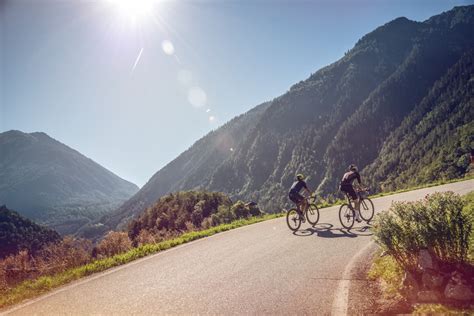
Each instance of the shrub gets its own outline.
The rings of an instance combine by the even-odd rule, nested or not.
[[[466,203],[460,196],[451,192],[430,194],[423,201],[411,202],[394,202],[388,212],[380,213],[376,218],[374,228],[375,241],[385,250],[394,257],[397,262],[409,270],[416,270],[417,256],[420,249],[427,249],[439,259],[445,262],[453,263],[466,261],[469,248],[469,243],[473,222],[473,212],[463,211]]]
[[[132,248],[132,243],[128,236],[127,232],[120,232],[110,231],[100,242],[94,249],[94,255],[99,258],[111,257],[116,254],[122,253]]]
[[[218,218],[220,223],[229,223],[235,219],[235,217],[230,207],[225,205],[218,206],[217,217]]]
[[[231,207],[231,211],[237,219],[249,217],[250,213],[249,209],[242,201],[238,201]]]
[[[248,203],[247,206],[249,209],[250,216],[260,216],[264,214],[256,204],[252,203]]]
[[[211,218],[212,217],[207,217],[202,221],[201,228],[205,230],[211,228],[213,226],[213,222]]]
[[[33,256],[26,250],[21,251],[0,261],[0,290],[5,290],[27,279],[31,279],[64,271],[64,270],[82,265],[89,262],[91,258],[92,243],[88,240],[82,239],[75,239],[72,237],[66,237],[58,243],[53,243],[46,246]]]
[[[141,246],[147,244],[152,244],[156,242],[157,240],[156,236],[148,230],[146,229],[142,229],[138,235],[135,240],[135,245],[137,246]]]
[[[35,266],[35,262],[27,250],[23,250],[18,253],[14,255],[9,256],[0,261],[0,278],[1,276],[0,282],[1,288],[4,290],[9,288],[28,278],[33,278],[38,274],[37,270]]]
[[[42,249],[35,258],[37,262],[37,267],[40,274],[42,275],[60,272],[72,267],[76,267],[91,261],[92,244],[90,240],[84,239],[76,239],[70,236],[65,236],[61,242],[49,245]]]

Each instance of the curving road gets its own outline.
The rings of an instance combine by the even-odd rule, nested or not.
[[[350,268],[359,260],[367,260],[366,250],[370,248],[371,234],[364,225],[358,225],[349,232],[341,230],[336,207],[321,210],[320,224],[313,228],[304,223],[299,234],[293,235],[286,226],[285,219],[281,218],[248,226],[200,240],[163,252],[79,281],[39,298],[2,312],[14,315],[47,315],[68,314],[72,315],[195,314],[343,314],[347,311],[346,298],[350,281]],[[419,199],[432,192],[451,190],[462,195],[474,189],[474,180],[461,182],[374,199],[376,211],[386,210],[394,199],[408,201]]]

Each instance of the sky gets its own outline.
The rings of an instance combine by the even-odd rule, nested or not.
[[[123,178],[141,186],[157,171],[175,158],[197,140],[235,116],[286,92],[290,86],[308,77],[322,67],[337,61],[365,34],[401,15],[418,22],[459,5],[473,4],[473,1],[427,0],[386,1],[382,0],[273,1],[267,0],[222,1],[202,0],[0,0],[0,132],[13,129],[28,132],[41,131],[77,150]]]

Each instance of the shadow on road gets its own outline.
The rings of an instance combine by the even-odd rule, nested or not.
[[[338,238],[342,237],[351,238],[355,238],[361,236],[371,236],[374,234],[369,230],[372,226],[368,224],[361,224],[361,226],[355,226],[350,229],[336,228],[331,224],[327,223],[319,223],[313,227],[302,230],[297,231],[292,234],[302,237],[306,237],[316,235],[317,237],[328,238]]]

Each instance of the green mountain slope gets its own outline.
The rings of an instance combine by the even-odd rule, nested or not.
[[[106,215],[101,221],[107,225],[95,228],[99,233],[118,226],[123,227],[137,214],[141,212],[162,196],[171,192],[186,190],[201,189],[205,187],[214,171],[219,165],[233,154],[233,150],[239,147],[242,140],[247,138],[248,134],[254,127],[269,104],[265,103],[233,119],[215,131],[211,132],[199,140],[186,151],[159,171],[131,198],[113,213]],[[94,228],[89,234],[94,235]]]
[[[71,234],[76,232],[80,227],[112,210],[129,198],[139,190],[137,186],[120,178],[114,174],[78,152],[55,140],[43,133],[33,133],[29,134],[18,131],[9,131],[0,134],[0,204],[4,204],[36,222],[53,228],[63,234]]]
[[[4,206],[0,206],[0,258],[3,258],[11,254],[15,254],[21,250],[28,250],[31,254],[39,250],[45,245],[49,243],[59,241],[60,237],[58,233],[53,230],[40,226],[29,220],[19,215],[17,212],[11,211]]]
[[[430,92],[404,120],[400,126],[387,138],[376,160],[363,171],[370,176],[370,181],[373,187],[379,190],[392,190],[429,182],[442,178],[456,178],[465,174],[470,162],[470,153],[474,146],[474,49],[464,55],[459,62],[450,69],[445,76],[436,82]]]
[[[372,163],[376,161],[390,137],[428,95],[436,84],[474,45],[474,6],[458,7],[422,22],[414,22],[404,18],[395,19],[361,38],[354,47],[340,60],[319,70],[307,79],[293,86],[285,94],[258,108],[258,115],[244,115],[200,140],[190,149],[154,175],[147,185],[105,221],[109,228],[126,222],[147,208],[158,198],[166,193],[181,190],[201,189],[224,192],[234,198],[257,201],[263,209],[270,212],[278,210],[288,205],[287,190],[297,172],[303,172],[310,176],[309,185],[324,196],[337,194],[338,181],[349,163],[354,162],[362,169],[362,176],[374,182]],[[233,134],[233,151],[222,155],[207,155],[215,151],[215,141],[211,141],[237,125],[245,126],[245,133]],[[465,102],[472,102],[472,91],[467,91]],[[377,180],[383,181],[388,172],[377,171],[381,176]],[[454,93],[447,91],[454,87],[446,86],[444,93]],[[464,129],[460,135],[469,134],[470,130]],[[440,172],[437,176],[441,177],[447,173]]]

